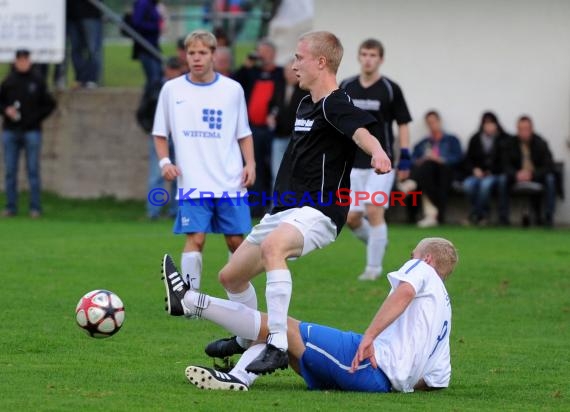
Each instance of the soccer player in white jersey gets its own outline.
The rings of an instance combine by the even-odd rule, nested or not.
[[[412,252],[411,259],[396,271],[386,274],[392,289],[380,307],[364,334],[343,331],[313,323],[302,322],[288,318],[289,364],[305,381],[309,389],[377,392],[426,390],[449,387],[451,374],[450,351],[450,337],[452,316],[450,299],[444,283],[453,271],[458,259],[457,251],[451,242],[442,238],[426,238],[421,240]],[[210,320],[236,334],[258,341],[265,341],[268,331],[266,315],[237,303],[208,296],[190,290],[178,304],[182,306],[186,315]],[[207,367],[189,366],[185,372],[190,382],[203,389],[248,390],[258,375],[247,372],[246,367],[263,349],[264,345],[258,344],[249,348],[230,372],[224,373]],[[166,274],[175,273],[176,268],[171,265]]]
[[[360,74],[343,81],[341,85],[353,100],[355,106],[367,111],[378,119],[387,143],[386,152],[393,158],[395,140],[392,128],[394,120],[398,126],[398,135],[400,151],[398,167],[398,181],[409,178],[411,164],[409,146],[409,130],[408,123],[412,120],[401,89],[398,84],[380,73],[380,67],[384,60],[384,48],[381,42],[375,39],[366,39],[359,47],[358,59],[361,67]],[[388,230],[384,216],[390,202],[390,196],[395,177],[395,171],[378,176],[370,166],[369,156],[359,150],[356,155],[354,167],[351,172],[352,201],[347,220],[347,224],[353,232],[355,236],[366,244],[366,266],[358,280],[375,280],[381,275],[383,260],[388,241]],[[371,198],[357,203],[355,192],[366,191],[371,197],[373,193],[382,192],[386,197],[380,195],[375,198],[378,202],[386,201],[384,205],[374,205]]]
[[[187,235],[181,261],[182,275],[195,291],[199,289],[202,269],[202,253],[207,233],[224,233],[229,252],[234,252],[243,241],[243,235],[251,230],[251,221],[249,208],[244,198],[247,188],[255,181],[255,165],[251,132],[247,118],[247,111],[243,89],[237,82],[214,71],[214,52],[216,48],[216,39],[211,32],[197,30],[188,35],[184,42],[190,72],[167,82],[161,90],[156,111],[153,130],[155,145],[163,176],[169,180],[178,179],[178,212],[174,227],[174,233]],[[176,166],[168,157],[168,138],[173,139],[176,153]]]
[[[334,241],[345,223],[349,206],[340,202],[339,190],[351,187],[349,176],[357,146],[371,155],[371,166],[378,174],[391,171],[391,162],[378,139],[370,132],[378,128],[378,123],[372,115],[354,106],[346,92],[338,88],[336,74],[343,52],[341,41],[331,32],[317,31],[300,36],[293,66],[301,88],[310,92],[298,105],[294,130],[277,175],[272,209],[254,228],[220,272],[220,280],[231,300],[257,310],[256,292],[250,281],[264,270],[267,275],[265,295],[267,302],[269,333],[266,348],[248,366],[249,371],[255,373],[268,373],[288,367],[287,315],[292,292],[292,277],[287,265],[287,259],[303,256]],[[180,305],[176,306],[171,303],[180,300],[187,288],[176,274],[165,278],[168,312],[172,315],[183,315]],[[248,345],[244,337],[218,341],[207,347],[205,352],[214,357],[222,357],[243,352]]]

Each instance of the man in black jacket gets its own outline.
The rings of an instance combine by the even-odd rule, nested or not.
[[[484,225],[488,222],[490,209],[489,205],[492,192],[497,183],[498,175],[504,171],[501,162],[501,148],[510,137],[503,129],[496,115],[492,112],[485,112],[482,116],[479,130],[470,139],[466,155],[464,159],[464,165],[467,176],[463,183],[464,189],[471,206],[469,217],[470,223]]]
[[[28,50],[17,50],[14,65],[14,69],[0,85],[0,110],[4,119],[3,126],[3,138],[5,170],[5,187],[7,199],[7,204],[3,216],[14,216],[17,212],[17,175],[20,150],[24,148],[26,155],[26,162],[30,191],[30,216],[36,218],[41,215],[40,184],[41,126],[42,121],[55,109],[56,103],[52,96],[48,93],[46,85],[42,78],[31,69],[30,54]]]
[[[500,222],[504,224],[509,224],[509,193],[512,185],[519,182],[532,182],[541,183],[544,188],[544,198],[546,206],[544,221],[540,211],[541,197],[533,198],[533,207],[537,224],[543,223],[547,226],[552,226],[555,206],[556,186],[553,157],[546,141],[534,132],[532,121],[529,116],[520,116],[517,125],[517,136],[507,140],[502,149],[502,163],[506,172],[500,176],[498,181]]]

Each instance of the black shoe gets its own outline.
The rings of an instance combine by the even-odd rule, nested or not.
[[[271,344],[267,344],[263,352],[246,367],[246,371],[251,373],[264,375],[265,374],[272,373],[278,369],[286,369],[288,366],[288,355],[286,351],[279,349]]]
[[[165,299],[166,303],[165,309],[171,316],[180,316],[184,315],[184,310],[182,304],[182,300],[185,294],[190,288],[184,281],[172,259],[168,254],[165,254],[163,259],[162,268],[163,279],[166,291],[166,295]]]
[[[241,346],[237,341],[237,337],[235,336],[230,338],[220,339],[212,342],[205,347],[205,352],[208,356],[216,358],[226,358],[232,356],[236,354],[243,354],[246,349]]]
[[[201,389],[226,390],[241,391],[248,391],[248,386],[234,376],[229,374],[214,370],[210,368],[197,366],[188,366],[185,371],[186,376],[189,382]]]

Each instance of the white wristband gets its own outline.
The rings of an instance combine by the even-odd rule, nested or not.
[[[162,169],[165,165],[172,164],[171,160],[167,157],[163,157],[165,158],[160,159],[159,163],[159,167]]]

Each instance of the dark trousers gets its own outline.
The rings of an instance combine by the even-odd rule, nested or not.
[[[248,190],[255,193],[249,195],[249,199],[252,216],[257,218],[261,217],[270,209],[271,205],[266,201],[270,196],[273,184],[271,172],[271,158],[273,134],[267,127],[259,127],[251,126],[254,146],[254,153],[256,165],[256,179],[254,185]],[[261,195],[265,192],[265,196]]]
[[[427,160],[412,168],[411,174],[411,178],[418,183],[418,189],[422,191],[422,195],[426,195],[438,209],[438,220],[441,224],[445,222],[445,216],[448,197],[454,174],[453,169],[446,165],[431,160]]]
[[[556,198],[556,177],[554,173],[548,173],[543,176],[537,178],[533,178],[533,182],[540,183],[544,186],[543,194],[531,195],[530,200],[536,223],[543,224],[542,206],[544,202],[545,208],[545,213],[544,218],[547,224],[552,224],[552,220],[554,215]],[[497,186],[499,201],[499,218],[502,223],[506,223],[510,222],[510,195],[511,189],[515,182],[506,175],[503,174],[498,177]]]

